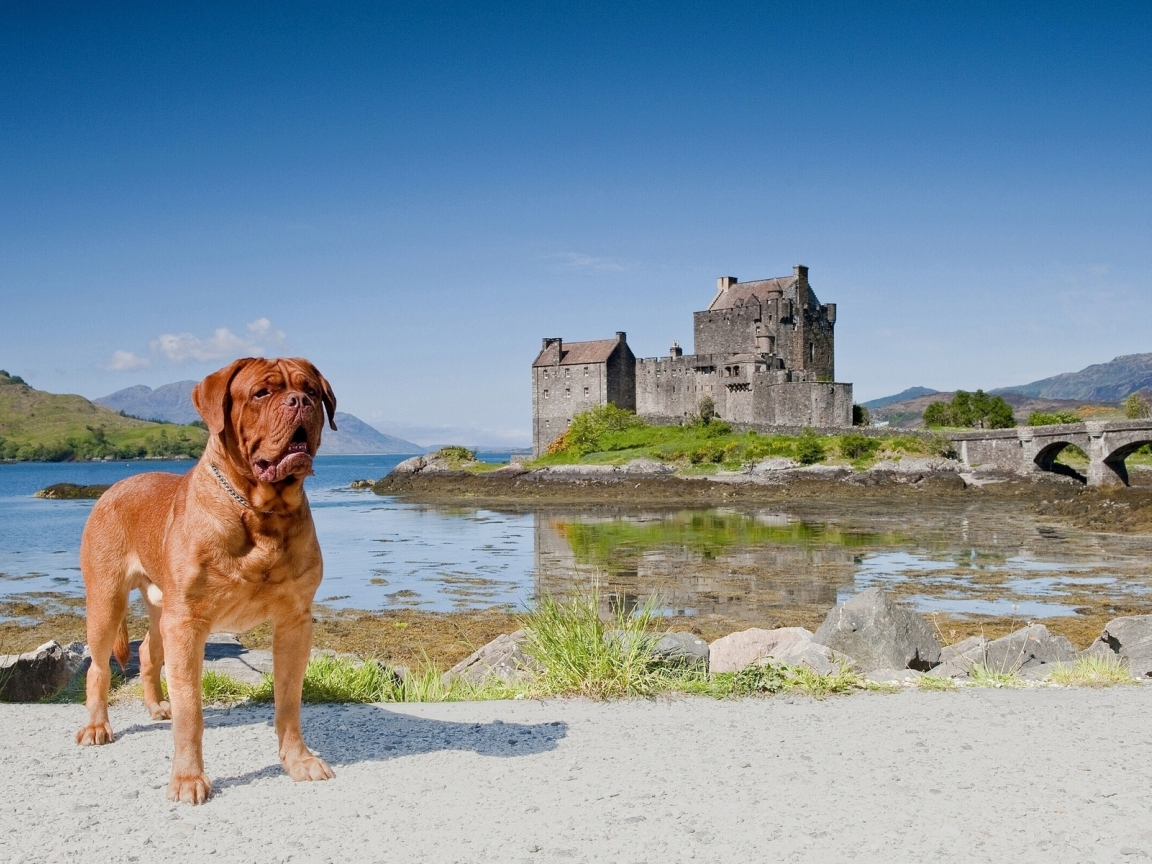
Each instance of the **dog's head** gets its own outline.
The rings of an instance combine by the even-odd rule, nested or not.
[[[239,360],[207,377],[193,388],[192,400],[212,435],[220,436],[225,447],[259,482],[276,483],[291,477],[304,477],[312,473],[312,462],[320,445],[325,410],[332,429],[336,430],[334,419],[336,400],[330,385],[311,362],[301,358],[273,359],[247,358]]]

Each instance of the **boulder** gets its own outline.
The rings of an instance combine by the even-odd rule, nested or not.
[[[638,458],[629,461],[618,469],[620,473],[631,475],[663,475],[673,473],[674,469],[673,467],[653,459],[643,458]]]
[[[985,652],[989,640],[982,636],[975,636],[941,649],[940,664],[930,670],[933,677],[949,678],[961,678],[969,676],[974,667],[985,662]]]
[[[390,473],[399,475],[414,474],[419,473],[425,466],[425,460],[424,456],[414,456],[400,462],[394,467]]]
[[[889,668],[898,669],[910,668],[925,671],[940,662],[941,649],[932,629],[920,615],[899,606],[879,589],[871,587],[831,610],[813,638],[817,642],[854,658],[863,671]]]
[[[652,648],[653,656],[663,664],[679,666],[707,666],[711,649],[706,641],[689,632],[674,632],[665,634],[656,641]]]
[[[235,635],[228,633],[216,633],[210,635],[205,646],[204,671],[212,671],[229,676],[244,683],[255,685],[261,683],[264,675],[273,673],[272,652],[268,650],[247,648],[239,642]],[[311,653],[315,656],[316,650]]]
[[[1127,661],[1132,675],[1139,679],[1152,678],[1152,615],[1119,617],[1107,623],[1099,638],[1082,653],[1104,656],[1118,656]]]
[[[753,474],[768,474],[775,472],[782,471],[798,467],[799,463],[795,460],[787,457],[769,457],[756,464],[752,469]]]
[[[771,630],[754,628],[730,634],[715,641],[709,646],[709,671],[714,673],[719,672],[737,672],[773,653],[776,648],[785,642],[808,641],[812,639],[812,632],[798,626]]]
[[[763,663],[771,662],[806,667],[819,674],[826,675],[838,672],[843,668],[854,670],[858,667],[853,659],[809,639],[795,639],[778,643],[770,652],[762,657],[758,662]]]
[[[34,702],[54,695],[71,681],[83,663],[83,646],[76,642],[66,648],[56,641],[50,641],[25,654],[0,656],[0,702]]]
[[[523,643],[527,635],[522,630],[509,634],[502,634],[442,675],[442,684],[447,687],[458,678],[477,686],[487,678],[494,677],[510,685],[530,679],[543,670],[540,664],[523,651]]]
[[[1071,643],[1065,637],[1051,634],[1044,625],[1035,624],[988,643],[984,649],[984,665],[992,672],[1004,674],[1014,674],[1037,666],[1058,663],[1068,663],[1074,661],[1077,653]]]

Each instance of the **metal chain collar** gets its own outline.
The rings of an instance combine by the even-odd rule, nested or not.
[[[258,511],[227,482],[220,471],[214,463],[209,462],[209,466],[217,481],[228,494],[238,503],[244,507],[254,512],[267,513],[272,511]]]

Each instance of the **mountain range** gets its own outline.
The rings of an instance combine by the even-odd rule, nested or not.
[[[1003,396],[1012,407],[1018,422],[1025,422],[1032,411],[1050,412],[1092,408],[1095,415],[1118,410],[1120,401],[1132,393],[1152,390],[1152,353],[1120,356],[1108,362],[1089,366],[1077,372],[1061,374],[1027,384],[994,389],[989,393]],[[872,413],[873,421],[888,422],[893,426],[909,428],[920,424],[924,410],[931,402],[951,399],[956,393],[938,391],[923,387],[912,387],[900,393],[863,403]]]
[[[153,389],[143,385],[135,385],[94,400],[98,404],[135,417],[181,423],[189,423],[200,419],[191,401],[191,392],[197,381],[188,380],[176,382]],[[326,429],[323,436],[322,451],[324,455],[403,455],[424,453],[426,449],[412,442],[383,433],[351,414],[338,412],[334,416],[339,430]]]

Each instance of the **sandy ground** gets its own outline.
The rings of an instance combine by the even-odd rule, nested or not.
[[[270,709],[210,710],[204,745],[214,796],[202,807],[170,804],[164,797],[171,743],[167,723],[151,723],[138,703],[114,708],[118,740],[110,746],[81,749],[71,742],[85,710],[79,705],[0,705],[0,861],[470,862],[879,861],[1136,861],[1152,856],[1152,685],[1108,690],[971,690],[948,693],[864,694],[818,702],[801,697],[723,702],[700,699],[595,703],[582,701],[500,702],[438,705],[305,707],[305,733],[312,747],[335,765],[335,781],[296,785],[283,775],[276,759]]]

